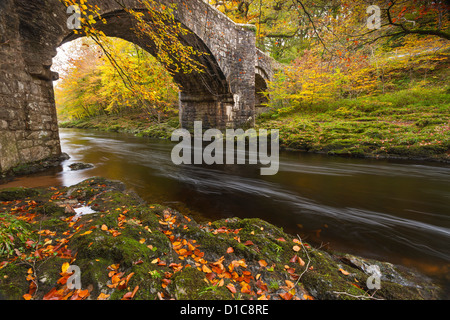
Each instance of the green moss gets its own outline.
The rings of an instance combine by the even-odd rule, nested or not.
[[[23,295],[27,292],[29,287],[29,283],[26,279],[27,271],[29,267],[25,265],[19,265],[14,263],[10,263],[5,267],[0,270],[0,293],[4,299],[15,300],[21,300]]]
[[[64,216],[66,215],[64,207],[61,207],[51,202],[47,202],[49,203],[46,203],[42,206],[38,207],[37,211],[45,215],[48,215],[54,217],[59,217]]]
[[[36,189],[24,188],[19,187],[21,188],[11,188],[1,189],[0,192],[0,201],[7,201],[20,200],[32,197],[36,197],[39,193]]]
[[[171,279],[172,281],[168,288],[177,300],[227,300],[232,299],[231,294],[225,286],[214,288],[207,283],[204,273],[194,268],[186,268],[181,271],[176,273]]]

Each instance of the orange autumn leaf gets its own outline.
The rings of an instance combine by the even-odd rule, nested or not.
[[[294,287],[294,283],[293,282],[289,280],[285,280],[285,282],[289,289],[293,288]]]
[[[210,273],[213,271],[205,265],[202,266],[202,271],[206,273]]]
[[[268,265],[266,261],[264,260],[259,260],[258,262],[261,267],[266,267]]]
[[[131,278],[134,274],[134,272],[130,273],[125,279],[126,283],[128,284],[128,280],[129,282]]]
[[[291,248],[296,252],[297,252],[301,250],[301,248],[297,245],[295,245]]]
[[[240,281],[241,288],[241,292],[244,293],[250,294],[251,292],[251,288],[249,284],[243,281],[241,283]]]
[[[285,300],[289,300],[292,299],[293,295],[289,292],[284,293],[280,294],[279,295],[280,297]]]
[[[85,290],[81,290],[78,292],[78,296],[83,299],[89,296],[90,294],[88,290],[87,289]]]
[[[62,274],[65,274],[68,269],[70,266],[71,265],[67,262],[63,263],[61,270],[62,268]]]
[[[97,299],[98,300],[107,300],[110,296],[109,294],[101,293],[100,294]]]
[[[24,294],[22,297],[26,300],[31,300],[32,298],[33,297],[29,294]]]
[[[125,293],[121,300],[130,300],[132,297],[132,292],[129,292]]]
[[[162,287],[165,288],[171,283],[171,280],[169,279],[164,279],[162,280],[163,284],[162,282]]]
[[[305,264],[305,263],[299,256],[298,261],[300,265],[300,266],[304,266]]]
[[[139,289],[139,286],[137,285],[132,292],[131,297],[132,298],[134,298],[135,295]]]
[[[342,274],[347,275],[351,274],[347,271],[341,268],[339,270]]]
[[[232,247],[228,247],[227,251],[225,251],[229,254],[234,252],[234,249]]]
[[[208,273],[207,272],[206,277],[209,281],[213,281],[213,280],[216,276],[215,274],[211,272],[212,273]]]

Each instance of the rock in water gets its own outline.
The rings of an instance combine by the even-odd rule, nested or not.
[[[95,167],[91,164],[81,163],[74,163],[70,165],[69,166],[72,171],[82,170]]]

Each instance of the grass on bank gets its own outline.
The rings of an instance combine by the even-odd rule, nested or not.
[[[450,86],[441,87],[437,86],[426,86],[418,84],[410,88],[387,93],[372,97],[366,96],[353,99],[343,99],[331,102],[326,105],[318,105],[311,109],[293,110],[286,112],[274,110],[261,116],[256,123],[259,128],[271,128],[280,130],[280,142],[283,147],[337,155],[362,156],[398,156],[412,158],[437,158],[445,160],[449,158],[450,140]]]

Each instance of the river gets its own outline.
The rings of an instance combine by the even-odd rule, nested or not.
[[[214,220],[235,216],[243,218],[258,217],[277,225],[293,235],[298,234],[316,247],[320,246],[416,268],[433,277],[441,278],[448,274],[450,263],[450,166],[433,163],[393,160],[352,159],[296,152],[281,152],[279,173],[273,176],[261,176],[259,167],[247,165],[174,165],[170,158],[173,142],[138,137],[124,134],[72,129],[60,129],[62,150],[70,155],[71,159],[64,162],[61,166],[42,173],[21,177],[0,186],[0,188],[19,186],[27,187],[73,185],[91,176],[99,176],[122,181],[148,202],[168,205],[194,217],[197,221]],[[68,166],[76,161],[94,164],[95,168],[79,171],[71,171]]]

